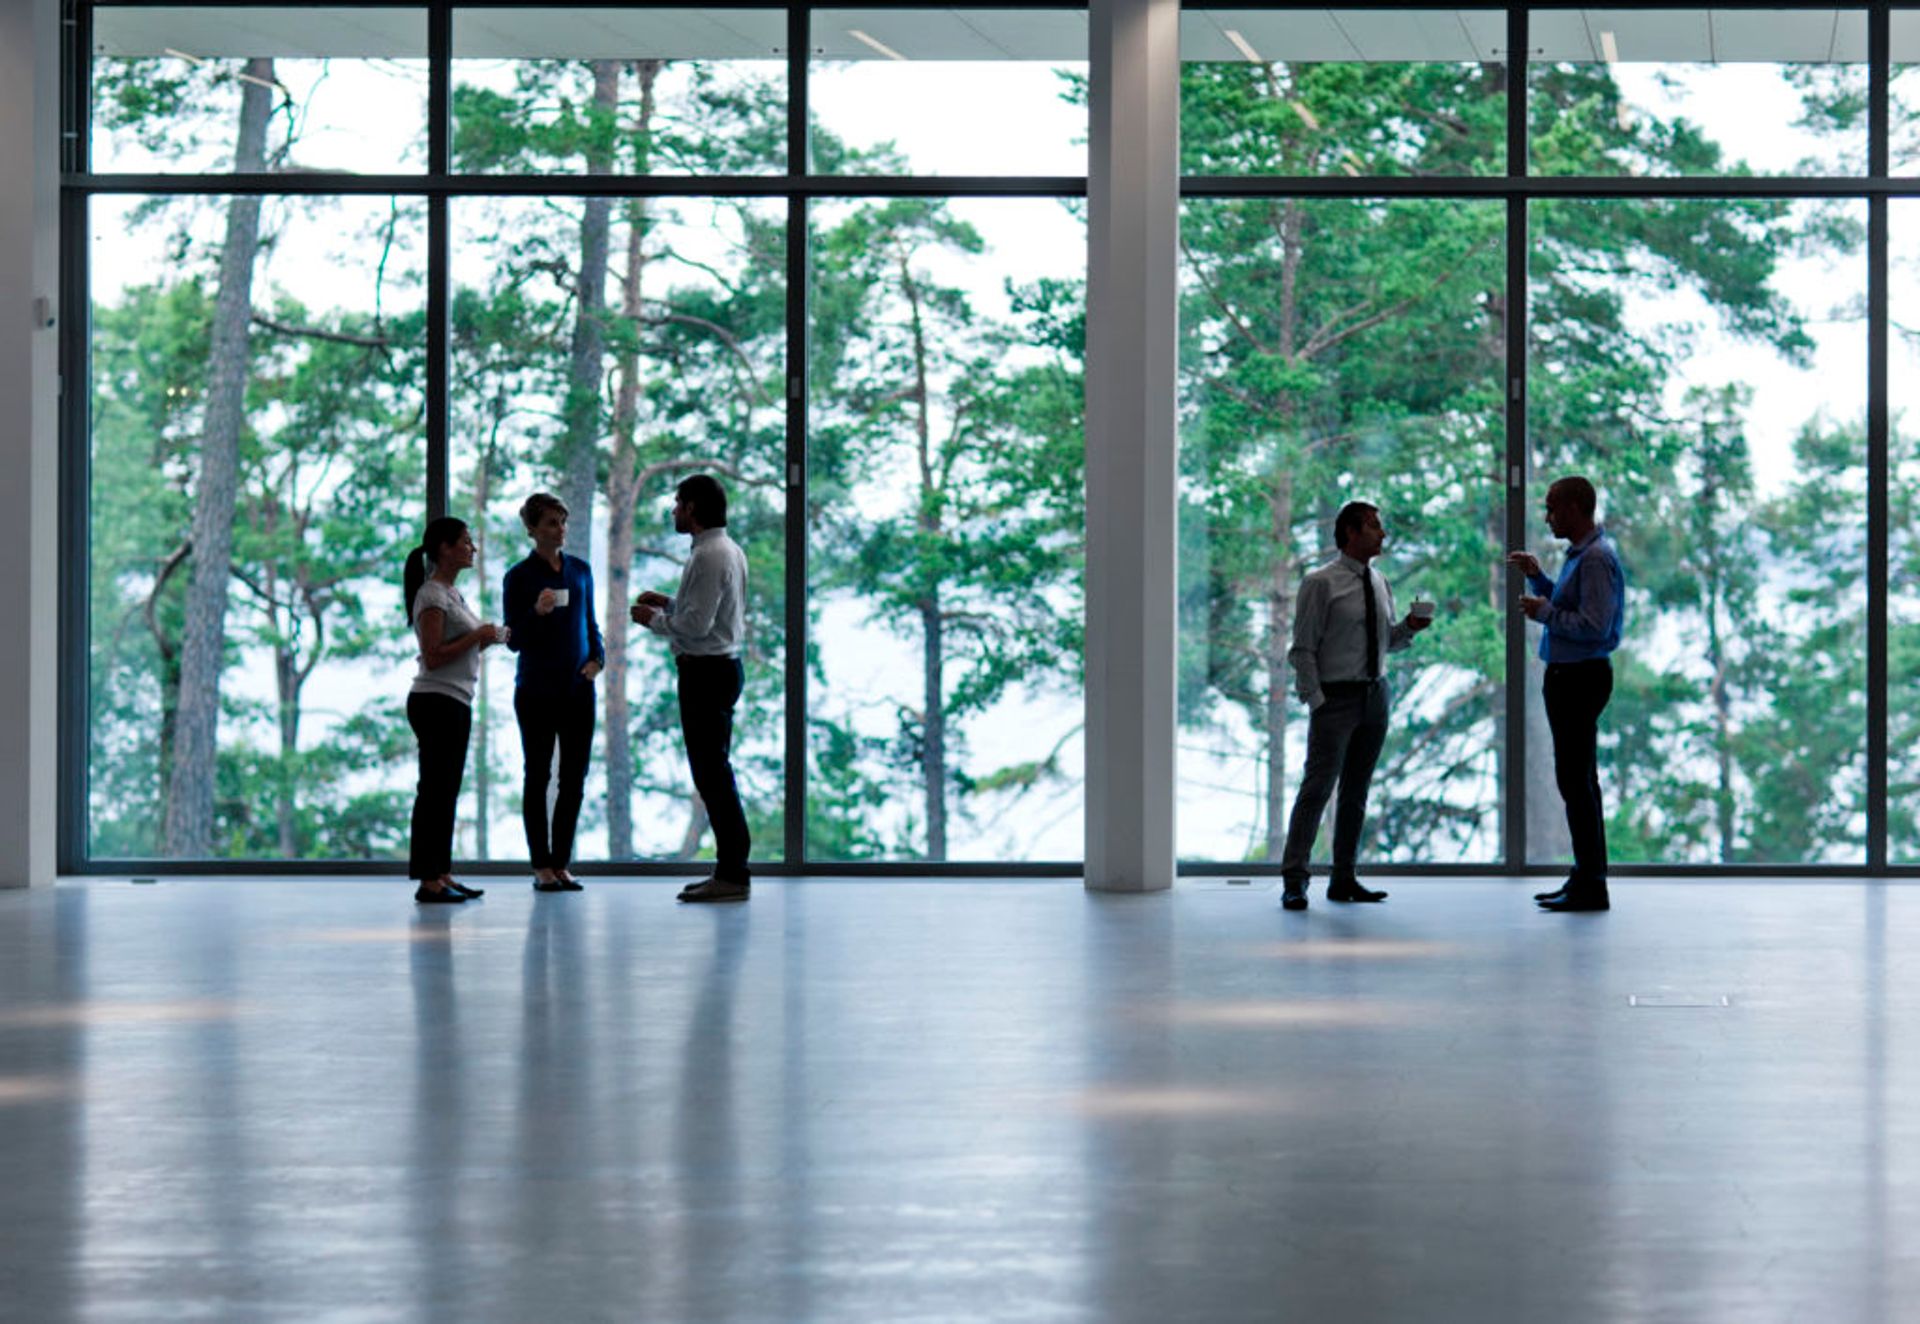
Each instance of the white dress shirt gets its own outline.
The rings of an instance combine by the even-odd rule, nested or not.
[[[1368,680],[1364,576],[1371,576],[1374,587],[1379,655],[1374,659],[1374,676],[1385,675],[1385,654],[1409,647],[1413,632],[1406,624],[1396,621],[1390,586],[1370,565],[1343,553],[1304,576],[1296,601],[1291,647],[1287,657],[1296,674],[1298,693],[1311,709],[1318,709],[1325,700],[1323,684]]]
[[[744,632],[744,604],[747,582],[745,555],[723,528],[712,528],[693,535],[691,555],[684,568],[678,592],[670,598],[667,606],[654,614],[647,628],[669,639],[674,655],[736,657],[740,654]]]

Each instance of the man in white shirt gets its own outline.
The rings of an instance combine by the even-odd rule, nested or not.
[[[1370,781],[1388,729],[1389,693],[1384,677],[1385,654],[1406,648],[1431,619],[1412,615],[1395,622],[1391,589],[1370,564],[1384,545],[1385,533],[1375,506],[1351,501],[1336,514],[1333,537],[1340,554],[1304,577],[1296,602],[1289,662],[1295,670],[1299,694],[1311,712],[1305,767],[1290,818],[1282,860],[1284,908],[1306,909],[1310,855],[1327,803],[1338,783],[1331,875],[1327,895],[1330,901],[1379,902],[1388,894],[1360,886],[1354,870]]]
[[[715,834],[716,860],[713,876],[678,893],[683,902],[744,902],[750,894],[750,837],[730,759],[733,712],[743,688],[742,646],[747,579],[745,555],[726,533],[726,494],[717,479],[699,473],[679,483],[672,514],[676,531],[691,535],[692,549],[675,596],[644,591],[630,609],[631,620],[669,639],[676,664],[682,729],[693,780]]]

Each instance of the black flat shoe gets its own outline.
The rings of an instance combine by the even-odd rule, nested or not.
[[[562,890],[573,892],[584,891],[583,885],[576,879],[570,877],[556,880],[560,883]]]
[[[1540,911],[1562,913],[1606,911],[1610,909],[1610,899],[1605,888],[1571,890],[1558,897],[1539,902]]]
[[[469,898],[450,887],[445,887],[435,890],[428,890],[424,886],[416,890],[414,901],[423,904],[456,904],[463,903]]]
[[[467,899],[476,899],[484,895],[485,889],[472,887],[458,882],[450,882],[446,886],[450,889],[459,893]]]
[[[1334,902],[1359,902],[1370,903],[1383,901],[1388,895],[1387,891],[1367,889],[1354,880],[1347,880],[1330,884],[1327,890],[1327,900]]]
[[[536,879],[532,885],[534,891],[545,893],[557,893],[567,890],[561,880],[542,881]]]

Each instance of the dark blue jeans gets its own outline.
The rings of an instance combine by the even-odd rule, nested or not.
[[[680,715],[692,778],[714,832],[716,847],[715,878],[736,882],[750,882],[748,863],[751,841],[730,758],[733,712],[743,688],[744,672],[739,658],[684,656],[676,658]]]

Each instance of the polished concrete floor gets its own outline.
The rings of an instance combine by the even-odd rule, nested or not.
[[[1920,1315],[1920,884],[1620,881],[1611,915],[1535,913],[1526,881],[1397,881],[1385,906],[1280,912],[1275,890],[1185,881],[1169,895],[1091,897],[1074,882],[765,882],[744,908],[676,908],[670,883],[605,883],[557,897],[498,880],[483,903],[417,910],[400,882],[82,884],[0,896],[0,1319],[58,1321],[962,1321],[1897,1321]]]

